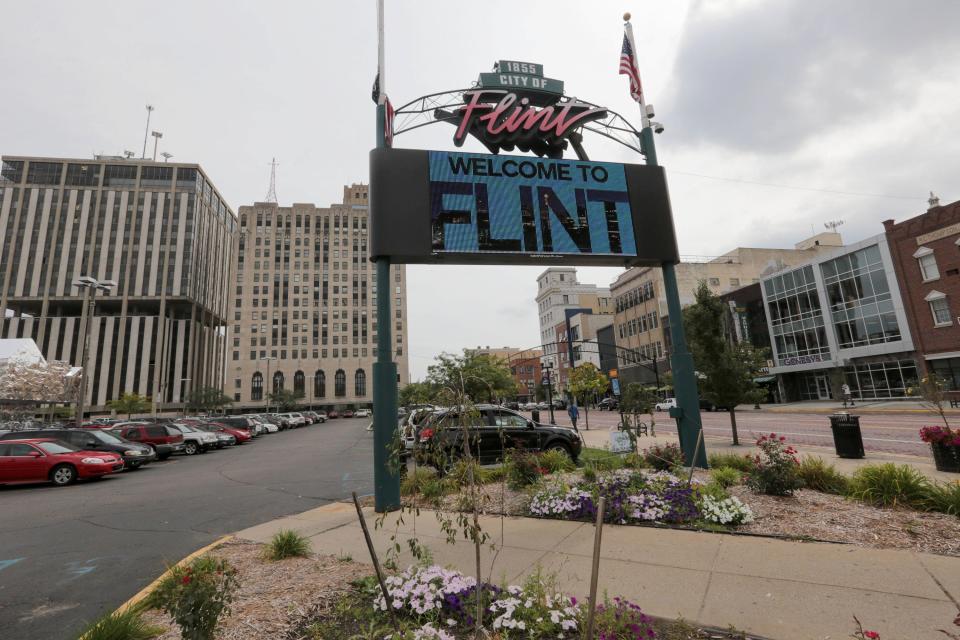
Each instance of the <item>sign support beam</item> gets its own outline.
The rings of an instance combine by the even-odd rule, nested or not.
[[[397,430],[397,412],[398,396],[397,367],[392,356],[391,323],[391,292],[390,267],[391,261],[389,256],[378,256],[375,261],[377,278],[377,359],[373,366],[373,418],[375,511],[381,513],[396,510],[401,506],[400,495],[399,461],[391,459]],[[376,108],[377,148],[386,148],[385,133],[386,108],[384,104],[378,104]]]
[[[693,359],[687,347],[674,263],[664,262],[662,267],[672,343],[671,363],[677,407],[670,411],[672,417],[676,418],[678,427],[678,435],[686,466],[708,468],[704,440],[700,435],[702,431],[698,393]],[[641,144],[647,165],[658,165],[653,133],[649,121],[645,118],[644,126],[641,132]]]

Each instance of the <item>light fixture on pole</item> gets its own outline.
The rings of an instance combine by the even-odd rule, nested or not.
[[[174,155],[168,152],[161,152],[160,156],[161,155],[164,159],[164,162],[168,162],[171,157]]]
[[[152,158],[155,162],[157,154],[157,148],[159,139],[163,137],[162,132],[156,131],[152,131],[150,136],[153,136],[155,141],[153,154]]]
[[[266,361],[267,365],[267,378],[266,382],[271,394],[273,393],[273,384],[272,380],[270,376],[270,362],[278,359],[275,357],[267,357],[265,356],[260,358],[261,360]],[[270,399],[269,401],[270,393],[266,397],[266,405],[267,413],[270,413]]]
[[[89,345],[91,329],[94,317],[96,296],[98,291],[108,294],[112,289],[117,287],[117,282],[110,280],[100,281],[88,276],[82,276],[73,283],[75,287],[86,289],[85,296],[85,301],[88,307],[86,315],[86,323],[84,328],[82,356],[80,365],[82,369],[78,393],[77,408],[75,419],[75,427],[80,428],[82,424],[89,366]]]
[[[187,401],[187,384],[184,384],[190,382],[191,378],[187,377],[180,379],[181,387],[181,395],[182,413],[183,417],[186,417]]]
[[[550,415],[550,422],[552,425],[556,425],[552,394],[552,373],[554,366],[553,359],[547,361],[545,366],[546,374],[546,381],[548,397],[548,403]]]
[[[131,159],[134,157],[135,153],[133,151],[127,150],[123,150],[123,155],[125,159]]]
[[[142,158],[145,159],[146,150],[147,142],[147,138],[149,130],[150,118],[154,107],[148,104],[146,107],[147,113],[147,117],[143,147]]]

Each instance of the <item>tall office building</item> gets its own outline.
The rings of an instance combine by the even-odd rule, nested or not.
[[[90,335],[86,407],[93,411],[106,411],[108,402],[128,391],[151,397],[161,409],[178,407],[191,388],[223,385],[229,275],[237,226],[234,214],[198,165],[100,157],[90,160],[4,156],[0,172],[0,308],[4,311],[0,337],[34,339],[46,358],[81,365],[86,317],[85,292],[72,284],[82,277],[116,281],[117,287],[98,296]]]
[[[407,323],[405,266],[391,265],[390,282],[377,283],[375,265],[368,260],[368,187],[364,185],[344,187],[343,202],[326,208],[297,203],[285,208],[275,203],[257,203],[239,208],[241,230],[236,239],[236,257],[230,328],[226,391],[240,408],[266,408],[271,391],[288,390],[300,396],[303,407],[341,408],[369,406],[372,402],[372,366],[376,359],[377,326],[376,297],[378,285],[390,287],[392,344],[401,385],[408,381]]]

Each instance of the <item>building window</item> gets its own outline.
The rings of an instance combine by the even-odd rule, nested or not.
[[[863,400],[907,397],[906,389],[916,385],[918,378],[917,368],[913,360],[894,360],[885,362],[863,363],[845,367],[844,374],[845,382],[851,387],[851,393],[854,398]]]
[[[829,301],[831,315],[836,331],[840,349],[897,341],[902,338],[895,312],[885,269],[878,246],[874,245],[823,263],[821,269]]]
[[[345,373],[342,369],[338,369],[335,374],[335,396],[342,397],[346,395],[346,384]]]
[[[366,396],[366,375],[364,369],[358,369],[355,374],[355,395],[357,398]]]
[[[949,326],[953,324],[948,301],[946,295],[937,291],[933,291],[924,298],[929,304],[934,321],[935,326],[941,327],[945,326]]]
[[[768,309],[768,316],[780,365],[794,364],[801,361],[810,362],[819,362],[830,356],[824,321],[812,266],[806,266],[771,278],[764,283]]]
[[[321,370],[316,370],[314,378],[314,397],[320,398],[325,397],[325,373]]]
[[[302,370],[298,370],[294,375],[294,394],[298,397],[305,397],[305,378],[304,374]]]
[[[709,285],[712,286],[719,286],[720,282],[719,278],[709,278]]]
[[[273,376],[273,393],[276,394],[284,389],[284,373],[277,371]]]
[[[254,401],[259,401],[263,399],[263,377],[261,373],[257,372],[252,375],[251,398]]]
[[[921,272],[922,278],[925,282],[939,279],[940,275],[935,256],[933,251],[927,247],[922,247],[912,255],[917,259],[919,267]]]

